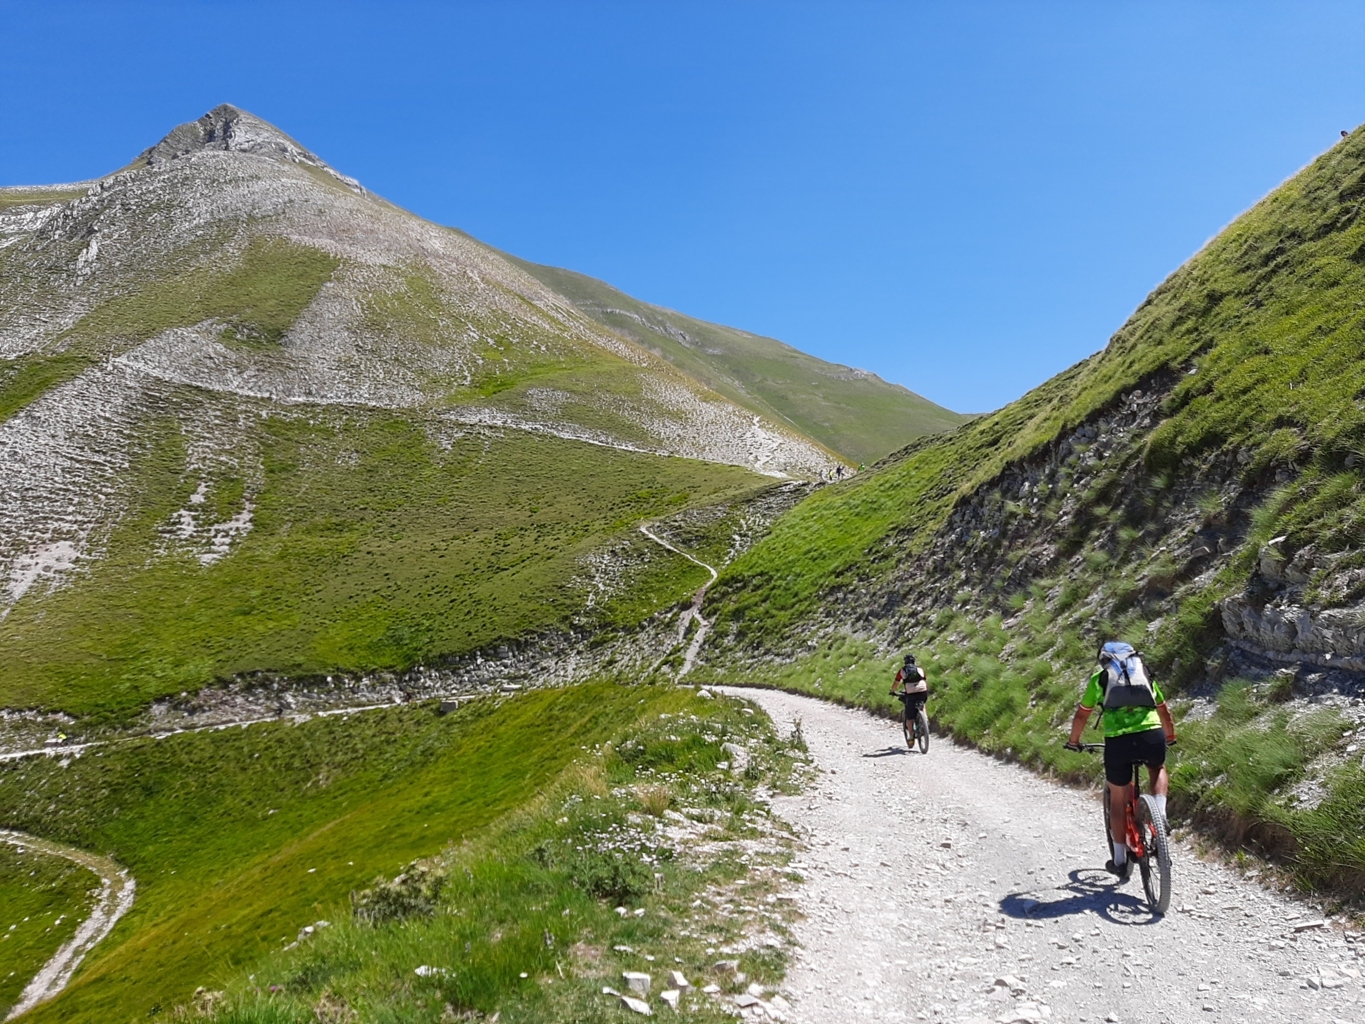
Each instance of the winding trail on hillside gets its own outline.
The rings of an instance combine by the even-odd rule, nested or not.
[[[647,525],[641,525],[639,529],[641,533],[654,542],[707,570],[711,579],[696,591],[691,606],[679,617],[679,643],[685,638],[688,626],[694,618],[698,625],[692,640],[684,656],[684,660],[677,678],[682,678],[691,670],[711,625],[701,614],[701,607],[708,589],[718,579],[718,571],[712,566],[673,545],[650,530]]]
[[[782,987],[796,1024],[835,1024],[853,1019],[960,1024],[1031,1022],[1297,1022],[1355,1024],[1365,1019],[1358,946],[1308,906],[1271,891],[1218,864],[1202,862],[1188,840],[1175,842],[1171,913],[1159,919],[1147,911],[1138,877],[1121,886],[1106,872],[1101,808],[1096,794],[1064,788],[1027,771],[934,736],[928,755],[907,752],[898,723],[809,698],[771,690],[720,688],[761,705],[780,727],[798,720],[820,775],[801,796],[773,798],[774,810],[804,834],[809,852],[798,869],[805,879],[798,896],[804,917],[795,930],[801,948]]]
[[[118,921],[133,905],[136,885],[130,874],[111,859],[63,844],[10,830],[0,830],[0,841],[24,850],[32,850],[71,861],[95,873],[101,879],[101,890],[89,915],[78,927],[74,935],[54,953],[25,988],[5,1019],[12,1020],[38,1004],[54,997],[64,988],[87,953],[110,933]]]

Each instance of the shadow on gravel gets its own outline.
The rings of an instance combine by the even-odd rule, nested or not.
[[[1007,894],[999,903],[1002,914],[1017,919],[1036,920],[1078,915],[1090,911],[1112,923],[1128,925],[1150,925],[1158,922],[1160,917],[1151,913],[1144,900],[1125,891],[1101,869],[1076,869],[1068,874],[1068,882],[1051,891],[1058,898],[1042,899],[1021,893]],[[1136,883],[1136,873],[1128,885]]]
[[[891,746],[872,752],[866,752],[861,755],[864,758],[875,758],[898,755],[905,755],[911,752],[903,746]]]

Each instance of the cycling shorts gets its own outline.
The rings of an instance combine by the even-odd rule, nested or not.
[[[1106,779],[1113,785],[1124,786],[1132,781],[1134,765],[1145,764],[1153,767],[1164,765],[1166,758],[1166,738],[1162,727],[1108,738],[1105,742],[1104,761]]]

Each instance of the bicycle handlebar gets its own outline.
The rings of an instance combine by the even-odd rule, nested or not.
[[[1079,750],[1085,752],[1096,752],[1103,751],[1106,746],[1102,743],[1082,743],[1077,746]],[[1167,740],[1167,747],[1175,745],[1176,740]],[[1068,746],[1064,742],[1063,746]]]

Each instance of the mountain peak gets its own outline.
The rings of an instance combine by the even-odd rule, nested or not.
[[[269,123],[233,105],[223,103],[196,120],[179,125],[154,146],[145,151],[140,158],[149,166],[157,166],[167,161],[205,150],[241,152],[267,156],[291,162],[325,166],[322,160]]]
[[[252,154],[290,163],[310,165],[322,169],[355,191],[361,193],[365,191],[358,181],[340,173],[273,125],[231,104],[224,103],[216,107],[195,121],[187,122],[176,127],[154,146],[144,151],[135,162],[136,166],[159,167],[170,161],[199,152],[211,150]]]

